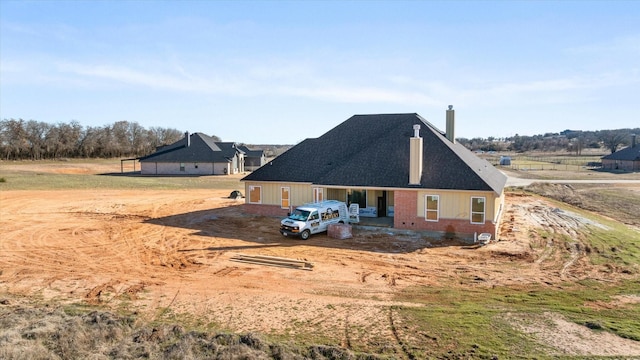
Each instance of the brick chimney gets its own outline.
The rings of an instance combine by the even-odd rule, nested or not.
[[[410,138],[410,150],[409,159],[410,163],[409,176],[409,185],[419,185],[421,181],[422,174],[423,156],[423,139],[421,138],[419,133],[420,129],[420,125],[416,124],[417,125],[413,125],[414,132],[414,136]]]
[[[455,143],[455,112],[453,109],[453,105],[449,105],[447,110],[446,113],[446,137],[450,142]]]

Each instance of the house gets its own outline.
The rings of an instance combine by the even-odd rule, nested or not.
[[[211,137],[201,133],[190,134],[186,132],[184,138],[172,144],[160,147],[152,154],[139,158],[141,165],[141,174],[146,175],[219,175],[234,174],[244,172],[244,152],[233,142],[217,142]]]
[[[263,150],[250,150],[246,145],[241,145],[237,147],[245,153],[245,160],[244,167],[245,171],[253,171],[262,166],[266,163],[266,156]]]
[[[615,152],[609,155],[602,157],[602,168],[608,170],[640,171],[640,146],[637,145],[636,140],[636,136],[634,133],[632,136],[631,146]]]
[[[454,111],[451,106],[446,112],[447,132],[443,133],[417,114],[397,114],[355,115],[318,138],[305,140],[242,179],[245,185],[245,212],[256,214],[282,216],[298,205],[325,200],[338,200],[359,205],[360,217],[392,217],[394,228],[453,234],[467,239],[475,234],[486,233],[496,236],[504,200],[506,176],[486,161],[479,158],[461,144],[454,141]]]

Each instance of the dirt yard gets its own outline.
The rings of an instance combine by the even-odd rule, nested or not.
[[[353,239],[338,240],[316,234],[306,241],[282,237],[278,232],[279,219],[246,215],[242,211],[243,200],[227,199],[231,189],[219,190],[143,190],[4,191],[0,193],[0,292],[65,302],[84,302],[116,308],[124,304],[137,310],[140,316],[151,320],[166,311],[193,316],[237,332],[296,333],[296,323],[312,324],[320,328],[344,328],[345,321],[375,330],[370,336],[390,336],[387,308],[394,303],[394,294],[410,285],[490,286],[499,285],[553,284],[585,278],[609,280],[626,275],[603,271],[582,261],[580,245],[563,254],[549,251],[543,239],[535,235],[539,229],[572,235],[590,221],[570,212],[556,210],[541,198],[514,194],[508,195],[500,241],[481,247],[447,243],[413,234],[396,233],[387,229],[373,231],[355,228]],[[640,356],[640,343],[604,334],[584,334],[565,332],[563,339],[571,337],[575,354],[599,354],[600,348],[625,350],[620,355]],[[314,265],[311,271],[248,264],[232,261],[232,257],[239,254],[275,256],[308,261]],[[537,327],[551,322],[543,321],[521,329],[540,332]],[[547,336],[539,340],[553,345]],[[558,324],[563,321],[549,314]]]

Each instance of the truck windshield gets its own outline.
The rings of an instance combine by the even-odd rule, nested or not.
[[[308,211],[297,209],[296,209],[289,215],[289,219],[301,221],[306,221],[308,217],[310,212]]]

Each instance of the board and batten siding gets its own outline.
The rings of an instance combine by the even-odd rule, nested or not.
[[[347,200],[347,193],[346,189],[328,188],[326,189],[325,190],[325,198],[328,200],[336,200],[346,202]]]
[[[471,197],[485,197],[485,221],[494,221],[495,215],[497,210],[496,205],[500,205],[500,198],[493,192],[457,191],[421,190],[417,192],[417,216],[421,218],[425,218],[425,195],[439,195],[439,218],[444,219],[469,220],[471,209]]]
[[[312,202],[312,189],[310,184],[290,183],[284,183],[280,182],[276,183],[272,182],[245,182],[245,193],[248,197],[250,186],[261,186],[261,204],[266,205],[274,205],[281,206],[281,187],[289,187],[289,198],[290,206],[295,207],[304,204]]]

